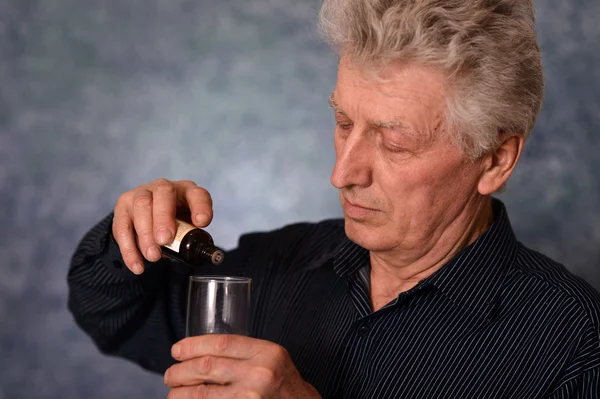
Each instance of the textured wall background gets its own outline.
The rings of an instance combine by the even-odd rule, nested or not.
[[[0,350],[0,399],[27,398],[158,398],[167,396],[160,376],[150,374],[125,361],[101,356],[75,324],[66,309],[66,272],[72,252],[82,234],[111,209],[120,193],[159,177],[193,179],[210,190],[215,201],[215,220],[209,230],[221,245],[232,248],[241,232],[275,227],[295,220],[313,220],[340,215],[336,194],[328,180],[333,161],[332,135],[333,119],[326,100],[335,83],[335,58],[313,32],[319,0],[86,0],[4,0],[0,2]],[[600,3],[596,0],[537,0],[539,30],[547,76],[547,97],[543,114],[507,193],[502,195],[521,241],[566,264],[570,269],[600,288],[600,135],[600,24]]]

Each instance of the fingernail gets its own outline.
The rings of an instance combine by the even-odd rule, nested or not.
[[[132,266],[132,270],[134,274],[138,275],[143,273],[144,269],[141,263],[137,262]]]
[[[202,213],[198,213],[200,214],[197,214],[195,219],[197,223],[201,225],[205,225],[208,223],[209,219],[209,215]]]
[[[170,242],[172,238],[172,234],[171,233],[168,229],[163,227],[158,230],[157,235],[157,241],[161,244],[166,244]]]
[[[161,253],[160,249],[156,246],[151,246],[147,251],[147,257],[150,259],[157,259],[161,257]]]
[[[172,355],[174,358],[179,357],[179,356],[181,352],[181,348],[180,344],[175,344],[172,348]]]

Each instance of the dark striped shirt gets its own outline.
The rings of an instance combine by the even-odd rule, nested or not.
[[[217,268],[207,266],[197,271],[201,274],[223,274],[251,276],[254,284],[254,310],[253,335],[281,344],[287,349],[304,379],[314,385],[324,398],[590,398],[600,399],[600,295],[592,287],[557,263],[525,247],[516,240],[502,203],[494,199],[495,221],[491,228],[435,273],[376,312],[371,311],[369,296],[369,253],[345,237],[343,220],[328,220],[317,223],[297,223],[277,230],[242,235],[237,248],[227,253],[225,264]],[[68,279],[70,289],[69,306],[78,324],[91,336],[102,351],[129,359],[150,370],[163,373],[172,363],[170,346],[184,336],[187,279],[191,271],[186,266],[165,260],[148,265],[147,272],[138,277],[123,267],[118,248],[110,234],[111,214],[84,236],[74,256]]]

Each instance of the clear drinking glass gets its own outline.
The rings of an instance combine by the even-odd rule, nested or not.
[[[242,277],[206,276],[190,276],[186,324],[186,337],[207,334],[227,334],[250,335],[251,311],[251,279]]]

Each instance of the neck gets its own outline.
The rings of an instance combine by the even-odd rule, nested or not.
[[[467,205],[462,210],[443,231],[436,240],[424,243],[419,247],[427,249],[421,252],[414,251],[417,255],[408,259],[395,252],[401,251],[406,254],[406,249],[401,249],[397,251],[375,252],[371,251],[370,255],[371,271],[371,295],[373,310],[377,310],[402,293],[409,290],[439,269],[449,261],[459,252],[474,241],[490,227],[493,222],[493,213],[490,197],[480,197],[478,201]]]

